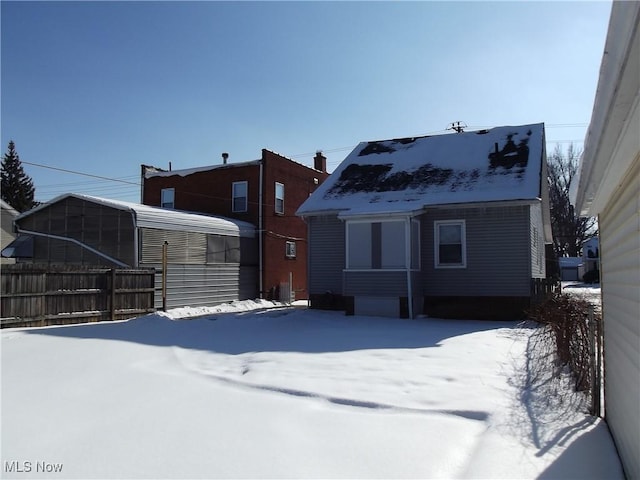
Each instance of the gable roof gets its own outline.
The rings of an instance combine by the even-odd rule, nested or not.
[[[69,197],[106,206],[112,208],[131,212],[134,216],[137,227],[184,231],[244,237],[255,237],[256,227],[250,223],[224,217],[167,209],[140,204],[80,194],[67,193],[59,196],[46,203],[19,215],[16,220],[23,218]]]
[[[427,206],[502,201],[533,201],[542,198],[541,181],[544,170],[544,123],[519,126],[505,126],[481,131],[360,143],[345,159],[326,181],[301,205],[297,212],[300,216],[337,212],[342,216],[405,213],[417,212]]]
[[[1,204],[0,202],[1,209],[9,213],[14,217],[18,215],[19,214],[10,204],[3,200],[0,200]]]

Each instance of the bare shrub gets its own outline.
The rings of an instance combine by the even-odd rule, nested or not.
[[[539,304],[533,307],[529,313],[532,319],[544,326],[545,338],[553,344],[555,355],[556,375],[560,375],[564,369],[568,369],[574,381],[574,386],[577,391],[589,392],[592,382],[591,350],[589,320],[589,313],[591,305],[588,301],[562,293],[555,293]],[[593,315],[599,315],[598,311]]]

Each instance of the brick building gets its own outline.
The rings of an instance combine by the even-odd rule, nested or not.
[[[142,203],[152,206],[219,215],[249,222],[257,226],[259,234],[259,267],[258,290],[265,299],[287,299],[289,287],[297,299],[307,299],[307,227],[303,220],[295,216],[296,210],[329,175],[326,171],[326,159],[319,151],[314,158],[314,168],[308,167],[264,148],[259,160],[234,163],[228,163],[228,154],[223,154],[221,164],[197,168],[167,171],[154,167],[142,165]]]

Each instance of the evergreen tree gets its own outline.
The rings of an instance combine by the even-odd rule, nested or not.
[[[554,250],[557,257],[571,256],[572,257],[579,256],[583,242],[596,235],[597,231],[596,219],[592,217],[581,217],[574,212],[574,207],[570,204],[569,190],[571,182],[577,174],[581,152],[575,149],[574,145],[570,144],[565,155],[558,145],[547,159],[552,231]]]
[[[4,155],[1,166],[1,198],[19,212],[23,212],[32,208],[36,205],[34,198],[35,190],[32,179],[25,173],[18,155],[16,151],[14,142],[10,141],[8,147],[8,152]]]

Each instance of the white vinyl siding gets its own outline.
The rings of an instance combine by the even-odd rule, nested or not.
[[[625,177],[626,181],[622,184],[599,217],[602,290],[604,333],[605,371],[605,417],[610,426],[619,452],[625,463],[625,469],[629,478],[640,478],[640,382],[640,366],[638,362],[640,345],[640,157],[636,157],[634,166]]]
[[[449,220],[447,221],[436,221],[434,225],[435,244],[435,268],[466,268],[466,232],[464,220]]]

